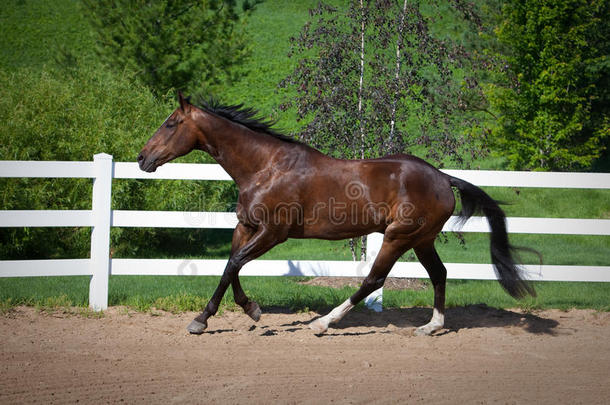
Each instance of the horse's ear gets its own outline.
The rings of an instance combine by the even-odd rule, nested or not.
[[[188,100],[184,98],[182,92],[180,91],[178,91],[178,99],[180,106],[181,111],[184,113],[190,113],[191,105]]]

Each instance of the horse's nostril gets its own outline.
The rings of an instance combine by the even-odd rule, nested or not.
[[[140,153],[137,158],[137,160],[138,162],[144,160],[144,156]]]

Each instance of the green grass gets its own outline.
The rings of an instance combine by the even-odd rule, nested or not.
[[[447,307],[464,306],[483,303],[494,308],[521,308],[526,310],[552,308],[564,309],[577,308],[588,308],[610,312],[610,283],[542,282],[533,283],[539,296],[518,301],[507,295],[496,281],[449,280],[447,286]],[[137,311],[163,310],[175,313],[187,311],[200,311],[208,301],[217,285],[220,277],[170,276],[111,276],[109,288],[109,306],[126,306]],[[86,308],[89,276],[65,277],[0,278],[0,310],[3,314],[18,305],[34,306],[43,311],[61,310],[69,313],[71,306]],[[242,277],[242,284],[248,296],[259,303],[264,310],[271,311],[280,308],[296,312],[309,310],[324,311],[339,304],[355,292],[355,288],[346,287],[339,289],[298,284],[306,277]],[[385,308],[394,308],[418,306],[431,306],[433,302],[433,290],[429,286],[422,290],[385,290],[383,299]],[[221,310],[238,310],[229,290],[221,304]]]
[[[604,311],[610,311],[610,283],[543,282],[533,282],[537,293],[537,297],[531,297],[521,300],[515,300],[504,291],[496,281],[470,280],[447,280],[446,307],[464,306],[482,303],[495,308],[547,309],[552,308],[567,310],[573,308],[589,308]],[[391,307],[418,306],[431,306],[433,301],[433,293],[432,288],[421,291],[410,291],[384,290],[384,306]]]
[[[25,67],[30,68],[43,68],[47,65],[54,65],[61,56],[63,51],[68,50],[76,55],[89,57],[95,45],[94,39],[80,13],[77,0],[59,0],[55,1],[33,0],[10,0],[3,2],[0,14],[0,67],[11,70]]]
[[[504,203],[502,207],[507,216],[524,217],[569,218],[595,218],[606,219],[610,218],[610,190],[600,189],[564,189],[548,188],[482,187],[491,197]]]

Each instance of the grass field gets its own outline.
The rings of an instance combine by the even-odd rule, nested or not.
[[[498,308],[519,308],[530,310],[549,308],[567,309],[572,308],[589,308],[610,312],[610,283],[538,282],[534,283],[538,296],[517,301],[504,292],[496,281],[449,280],[447,286],[447,307],[482,304]],[[163,310],[172,312],[199,311],[205,306],[219,281],[219,277],[171,276],[110,276],[109,306],[123,305],[139,311]],[[326,310],[342,302],[355,292],[355,288],[345,287],[340,289],[299,284],[306,277],[242,277],[242,284],[248,296],[258,302],[264,310],[271,311],[280,308],[291,311]],[[89,277],[70,277],[0,278],[0,310],[5,310],[18,305],[35,306],[45,310],[66,308],[72,306],[87,307]],[[388,308],[419,306],[432,306],[434,293],[427,283],[427,288],[420,290],[384,290],[383,305]],[[222,302],[221,310],[238,310],[229,290]]]
[[[76,1],[72,0],[23,2],[14,0],[0,10],[0,68],[9,71],[22,68],[41,69],[56,63],[64,50],[70,50],[85,62],[93,60],[94,38],[87,32]],[[318,0],[292,2],[267,0],[259,6],[248,22],[247,28],[252,42],[252,57],[243,70],[250,72],[220,96],[231,103],[243,102],[279,119],[279,126],[290,132],[296,128],[296,118],[290,113],[278,115],[275,110],[279,99],[286,95],[277,89],[277,83],[291,71],[294,61],[287,57],[290,36],[296,35],[308,17],[308,9],[316,5]],[[496,282],[478,281],[449,281],[448,305],[464,305],[482,303],[497,307],[554,308],[582,307],[610,310],[610,284],[596,283],[536,283],[539,298],[517,302],[504,293]],[[110,305],[125,305],[143,310],[157,308],[175,311],[199,309],[211,294],[217,282],[218,277],[142,277],[112,276],[110,288]],[[610,191],[604,190],[518,189],[489,187],[485,189],[495,198],[510,203],[504,207],[509,216],[531,217],[610,218]],[[56,277],[0,279],[0,309],[22,304],[50,307],[70,305],[87,306],[88,277]],[[294,310],[314,309],[336,305],[352,293],[354,289],[335,290],[328,288],[299,285],[296,278],[246,277],[243,283],[247,291],[264,307],[280,306]],[[543,255],[545,264],[586,265],[607,265],[610,257],[610,237],[546,235],[512,235],[513,244],[537,248]],[[147,252],[147,257],[228,258],[231,231],[207,230],[178,230],[175,232],[206,232],[206,246],[201,246],[167,240],[165,251]],[[350,260],[350,254],[345,242],[291,240],[266,254],[264,259]],[[489,262],[489,248],[486,234],[465,234],[465,246],[450,234],[437,245],[444,262]],[[421,291],[386,291],[383,302],[387,306],[432,305],[432,292],[428,289]],[[495,169],[502,167],[502,159],[487,158],[476,163],[480,168]],[[222,308],[234,308],[229,293]],[[525,262],[536,263],[537,259],[526,255]],[[402,260],[414,260],[408,253]]]

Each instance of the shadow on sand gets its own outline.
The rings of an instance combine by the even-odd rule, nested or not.
[[[554,336],[559,322],[541,317],[531,313],[524,313],[501,309],[491,308],[484,304],[478,304],[464,307],[456,307],[447,309],[445,315],[445,328],[441,331],[437,332],[436,335],[441,335],[465,329],[477,328],[518,327],[532,334],[544,334]],[[338,331],[350,328],[367,326],[381,328],[392,326],[403,329],[415,328],[425,324],[429,321],[432,314],[432,308],[415,308],[385,309],[380,313],[364,310],[354,310],[338,323],[331,326],[336,334],[345,334]],[[296,321],[282,326],[291,327],[295,330],[306,327],[308,323],[319,317],[315,317],[308,321]],[[326,311],[320,311],[320,316],[325,315]],[[334,333],[329,329],[329,334]]]

